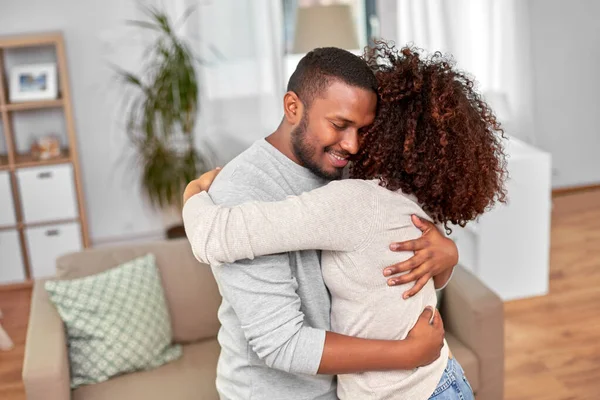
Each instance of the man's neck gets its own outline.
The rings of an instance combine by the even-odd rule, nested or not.
[[[302,166],[301,162],[299,161],[294,152],[291,137],[291,129],[281,124],[275,132],[265,138],[265,140],[287,157],[295,163]]]

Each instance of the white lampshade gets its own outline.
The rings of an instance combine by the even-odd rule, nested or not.
[[[342,4],[336,4],[334,5],[319,5],[297,8],[297,14],[293,50],[294,53],[306,53],[318,47],[336,47],[348,50],[354,50],[359,48],[359,44],[357,30],[352,13],[351,5]]]

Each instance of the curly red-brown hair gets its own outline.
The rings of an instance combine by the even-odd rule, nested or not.
[[[405,47],[399,52],[384,42],[379,42],[364,57],[374,71],[378,80],[378,111],[374,122],[364,134],[359,153],[354,157],[350,173],[353,179],[380,179],[381,185],[391,190],[415,195],[423,209],[437,223],[442,223],[450,234],[449,223],[463,226],[492,207],[494,203],[507,201],[504,183],[507,174],[502,142],[504,133],[491,109],[474,88],[474,81],[465,74],[455,69],[451,58],[438,52],[424,59],[415,48]]]

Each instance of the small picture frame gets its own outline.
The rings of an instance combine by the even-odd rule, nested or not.
[[[57,99],[58,95],[57,74],[57,68],[55,63],[47,63],[45,64],[33,64],[16,66],[11,69],[9,97],[10,102],[21,102]]]

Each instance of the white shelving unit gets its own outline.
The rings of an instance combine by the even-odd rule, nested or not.
[[[56,258],[62,254],[79,250],[89,245],[88,229],[81,182],[74,121],[71,102],[65,45],[61,32],[40,34],[0,37],[0,148],[0,289],[17,285],[29,285],[35,279],[54,275]],[[49,55],[56,62],[59,97],[55,99],[11,103],[9,93],[9,78],[6,66],[8,59],[13,63],[31,63],[31,57]],[[19,141],[26,140],[28,132],[21,132],[21,125],[14,121],[24,122],[30,119],[45,122],[47,113],[51,110],[57,111],[64,122],[65,139],[59,156],[45,160],[38,159],[18,145]],[[25,56],[23,60],[19,60],[19,55]],[[15,57],[7,57],[9,53]]]

